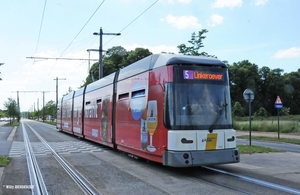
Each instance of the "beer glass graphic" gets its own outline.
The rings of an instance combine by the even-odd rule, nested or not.
[[[152,138],[155,131],[157,127],[157,102],[156,100],[152,100],[148,102],[147,117],[147,125],[148,131],[150,135],[150,144],[147,148],[148,151],[152,152],[156,151],[156,149],[152,144]]]

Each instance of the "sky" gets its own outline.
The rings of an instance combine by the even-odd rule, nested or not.
[[[56,78],[58,78],[58,98],[67,93],[70,87],[74,90],[78,89],[83,83],[88,74],[89,60],[89,53],[86,49],[99,49],[99,36],[92,34],[101,30],[105,33],[121,33],[121,36],[103,35],[103,51],[116,46],[122,46],[128,51],[133,50],[138,47],[148,48],[152,53],[170,52],[178,53],[177,45],[184,44],[190,46],[188,42],[193,32],[197,33],[203,29],[207,29],[206,37],[203,41],[204,47],[200,50],[216,56],[222,61],[227,60],[229,64],[246,60],[255,64],[260,68],[266,66],[272,69],[281,68],[285,73],[296,72],[300,67],[300,36],[299,13],[300,1],[295,0],[137,0],[0,0],[0,63],[4,63],[0,68],[0,90],[0,109],[6,109],[3,105],[10,98],[17,100],[18,95],[21,111],[33,111],[39,109],[50,100],[56,101]],[[99,59],[99,52],[90,52],[91,65]],[[70,58],[78,60],[64,60],[60,58]],[[41,57],[41,59],[30,57]]]

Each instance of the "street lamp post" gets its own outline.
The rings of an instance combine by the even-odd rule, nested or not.
[[[102,28],[101,26],[100,29],[99,33],[95,32],[94,31],[93,35],[98,35],[100,36],[99,51],[99,78],[100,80],[103,76],[103,71],[102,56],[102,51],[103,53],[102,46],[102,35],[113,35],[118,36],[122,34],[120,33],[103,33]]]

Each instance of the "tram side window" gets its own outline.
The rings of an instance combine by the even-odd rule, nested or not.
[[[172,84],[170,83],[165,83],[164,90],[164,124],[166,128],[171,129],[174,124],[174,113],[173,109],[174,107],[174,103],[172,94]]]
[[[145,89],[139,89],[141,90],[133,91],[131,94],[130,106],[132,113],[131,111],[132,116],[135,120],[139,120],[140,119],[145,108],[146,100],[145,93]]]
[[[129,98],[129,93],[125,93],[123,94],[119,94],[119,100],[124,100]]]
[[[143,97],[145,96],[145,89],[141,89],[143,90],[140,90],[132,92],[132,96],[130,97],[134,98]]]

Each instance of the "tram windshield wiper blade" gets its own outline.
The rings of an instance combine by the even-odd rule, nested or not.
[[[224,103],[219,110],[216,117],[214,121],[210,126],[208,130],[209,130],[210,134],[211,132],[212,134],[213,128],[218,121],[220,117],[220,116],[222,113],[225,107],[227,107],[228,104],[226,103]]]

